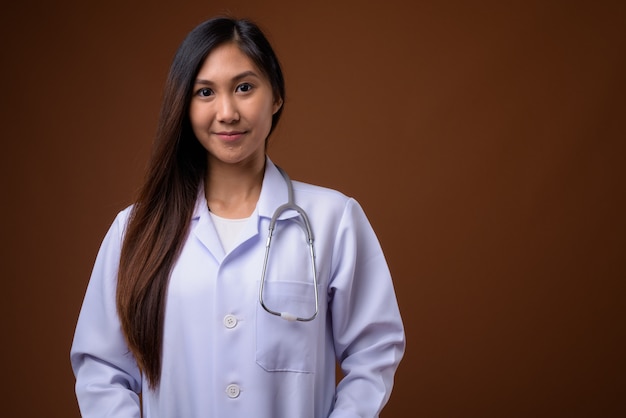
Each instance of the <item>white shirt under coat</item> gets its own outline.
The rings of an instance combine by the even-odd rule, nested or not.
[[[147,418],[250,418],[337,418],[376,417],[390,396],[395,371],[404,353],[405,336],[389,271],[379,243],[363,211],[356,201],[336,191],[294,181],[295,201],[307,212],[314,232],[317,261],[320,312],[312,322],[287,321],[264,311],[257,300],[269,221],[276,208],[287,201],[287,184],[268,158],[259,202],[233,249],[225,254],[212,222],[203,193],[199,195],[186,242],[172,271],[168,289],[163,342],[161,383],[155,391],[148,389],[125,342],[116,311],[115,292],[121,244],[129,212],[128,208],[119,214],[108,231],[98,254],[79,317],[71,350],[71,362],[76,378],[76,392],[82,417],[140,417],[139,393],[143,392],[143,416]],[[266,304],[272,309],[310,316],[314,306],[314,293],[304,232],[295,220],[295,213],[287,212],[280,217],[272,244],[265,291]],[[337,386],[335,374],[336,358],[340,363],[344,376]]]

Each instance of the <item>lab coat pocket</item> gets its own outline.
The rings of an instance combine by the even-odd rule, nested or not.
[[[256,362],[267,371],[282,371],[310,373],[314,370],[314,356],[316,344],[316,333],[319,328],[317,319],[308,322],[290,321],[269,313],[259,304],[257,304],[256,351]],[[302,317],[310,317],[315,311],[315,302],[314,285],[310,283],[289,281],[269,281],[265,282],[263,298],[266,305],[269,309],[280,312],[287,312]]]

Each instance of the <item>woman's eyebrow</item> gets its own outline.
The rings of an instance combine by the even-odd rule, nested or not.
[[[232,79],[232,81],[238,81],[249,76],[259,78],[259,75],[255,72],[251,70],[248,70],[236,75]],[[213,81],[204,79],[196,79],[195,83],[197,84],[208,85],[213,85],[214,83]]]
[[[254,77],[259,78],[259,77],[256,72],[255,72],[251,70],[247,70],[249,71],[245,71],[234,77],[233,78],[234,81],[238,81],[239,80],[250,76]]]

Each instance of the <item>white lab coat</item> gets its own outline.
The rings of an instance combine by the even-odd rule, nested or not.
[[[225,255],[211,220],[203,193],[199,194],[188,237],[172,272],[167,295],[161,381],[156,391],[149,390],[125,344],[116,312],[115,289],[121,242],[130,209],[123,210],[111,225],[98,254],[79,317],[71,350],[71,362],[76,378],[76,393],[83,417],[140,417],[138,393],[143,392],[143,416],[147,418],[305,418],[376,417],[389,398],[395,371],[404,353],[405,336],[389,271],[378,241],[363,211],[356,201],[335,191],[294,181],[295,201],[308,213],[314,233],[319,285],[319,315],[312,322],[291,322],[266,313],[259,304],[259,287],[269,221],[276,208],[287,201],[287,184],[269,158],[258,204],[233,251]],[[280,217],[272,244],[265,289],[265,301],[270,308],[309,316],[314,308],[314,295],[305,235],[292,212]],[[345,376],[336,386],[335,368],[337,358]]]

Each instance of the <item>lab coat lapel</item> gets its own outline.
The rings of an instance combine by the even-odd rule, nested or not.
[[[267,157],[265,170],[261,192],[256,210],[242,232],[240,243],[244,242],[258,235],[261,218],[271,219],[277,208],[288,201],[288,186],[281,174],[271,160]],[[220,264],[226,255],[209,214],[205,196],[202,188],[200,188],[192,220],[192,232],[195,236],[211,253]],[[278,219],[286,219],[297,215],[296,211],[286,211]]]
[[[241,241],[242,243],[258,235],[260,224],[262,218],[271,218],[274,212],[277,208],[288,200],[288,190],[285,182],[281,174],[268,156],[266,160],[266,166],[261,191],[255,212],[252,215],[250,220],[242,232]],[[292,216],[289,214],[280,217],[282,218]]]
[[[258,211],[260,217],[271,218],[278,207],[288,202],[288,187],[285,180],[271,160],[267,156],[266,167],[261,193],[257,207]],[[283,213],[278,219],[286,219],[298,215],[297,212],[289,210]],[[295,199],[297,200],[297,195]]]
[[[209,251],[218,262],[219,264],[224,259],[225,253],[212,220],[211,220],[203,190],[201,187],[201,192],[199,193],[191,224],[192,233]]]

